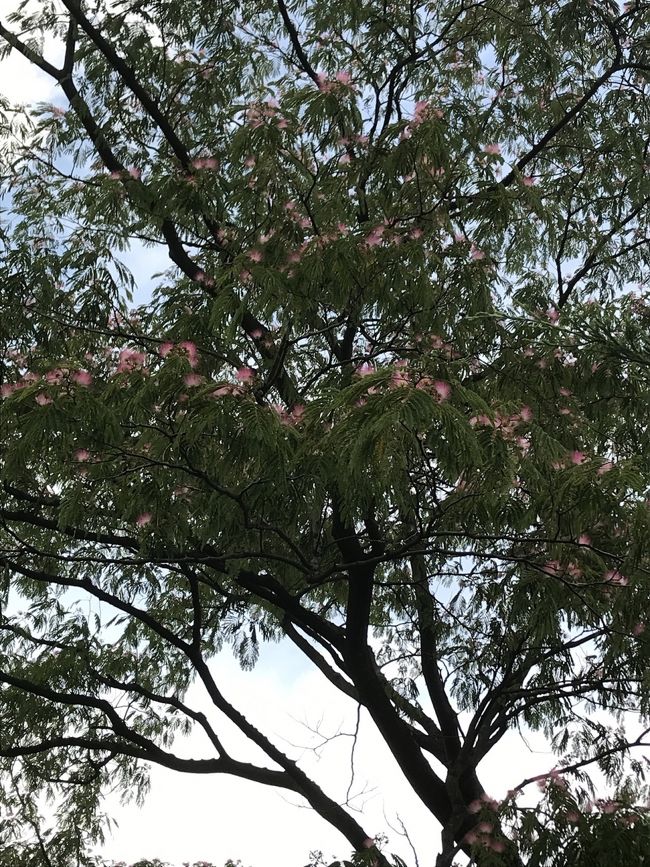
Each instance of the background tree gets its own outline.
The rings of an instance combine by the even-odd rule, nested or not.
[[[386,2],[248,0],[228,2],[40,0],[0,20],[4,49],[20,52],[58,85],[61,102],[23,111],[3,106],[2,348],[0,747],[4,770],[29,797],[57,796],[68,821],[92,838],[102,791],[109,784],[143,790],[151,762],[186,773],[230,774],[300,795],[367,863],[387,864],[367,828],[228,700],[209,662],[227,644],[250,669],[264,641],[286,639],[344,694],[368,711],[412,789],[442,828],[437,867],[467,855],[480,865],[585,861],[595,839],[603,858],[635,860],[648,832],[639,803],[644,766],[630,749],[645,743],[648,705],[648,338],[645,281],[648,267],[648,6],[642,2]],[[547,811],[518,808],[516,791],[499,806],[484,792],[478,765],[510,728],[540,729],[556,747],[559,766],[548,774]],[[120,258],[135,239],[169,256],[170,266],[144,298]],[[266,756],[259,765],[243,761],[224,745],[219,724],[225,717]],[[174,734],[203,729],[212,750],[189,760],[173,752]],[[599,765],[610,789],[591,835],[590,774]],[[200,713],[185,701],[190,683],[202,686],[215,713]],[[60,38],[60,58],[42,55],[45,34]],[[625,711],[639,715],[640,731],[624,732]]]

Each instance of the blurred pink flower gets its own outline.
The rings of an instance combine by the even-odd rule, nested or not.
[[[143,527],[147,525],[151,522],[153,515],[149,512],[143,512],[137,516],[135,522],[138,527]]]
[[[145,354],[137,350],[131,348],[127,348],[120,351],[118,365],[116,369],[116,373],[131,372],[143,368],[146,358]]]
[[[603,580],[608,583],[620,586],[627,586],[630,580],[625,576],[621,574],[618,570],[610,570],[605,573]]]
[[[71,378],[74,382],[83,387],[88,387],[92,384],[93,380],[92,375],[88,371],[84,370],[79,370],[72,373]]]
[[[186,339],[178,344],[178,348],[184,350],[188,357],[189,364],[193,368],[198,367],[198,351],[195,343]]]
[[[237,369],[236,374],[236,379],[242,382],[249,382],[253,379],[255,375],[255,371],[251,367],[245,366]]]
[[[451,386],[448,382],[438,380],[433,382],[433,388],[437,395],[440,402],[444,401],[448,399],[452,391]]]
[[[470,250],[470,258],[475,261],[479,261],[485,259],[486,253],[480,249],[473,244],[472,243]]]

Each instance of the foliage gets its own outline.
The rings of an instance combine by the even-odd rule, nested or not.
[[[639,863],[648,838],[643,765],[631,748],[645,745],[649,701],[648,580],[649,512],[648,148],[649,7],[607,0],[388,2],[365,0],[138,0],[28,0],[0,21],[3,50],[20,52],[58,86],[56,105],[0,106],[3,140],[0,170],[5,216],[0,231],[1,349],[0,722],[3,816],[23,816],[3,829],[14,863],[48,865],[31,822],[49,797],[56,806],[61,848],[53,863],[88,864],[88,847],[101,835],[100,798],[110,785],[143,797],[151,762],[186,773],[230,774],[296,793],[343,835],[358,860],[385,866],[388,860],[358,817],[330,796],[228,699],[209,664],[228,645],[249,670],[268,641],[286,640],[372,718],[412,788],[442,828],[437,867],[467,856],[479,864]],[[547,776],[577,788],[563,819],[555,791],[547,814],[516,807],[527,780],[496,810],[476,769],[510,728],[538,729],[555,745],[558,766]],[[222,713],[266,755],[266,766],[242,761],[224,746],[218,728]],[[135,280],[127,265],[133,245],[170,264],[150,285]],[[213,751],[191,760],[174,753],[173,737],[194,727],[206,733]],[[618,812],[587,811],[594,768],[600,768]],[[216,711],[210,718],[186,703],[189,685],[200,685]],[[60,67],[41,54],[45,35],[60,41]],[[642,726],[625,732],[628,710]]]

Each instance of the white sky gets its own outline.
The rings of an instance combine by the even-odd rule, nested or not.
[[[349,857],[349,843],[308,808],[296,806],[299,799],[237,778],[182,775],[153,766],[151,792],[144,807],[122,806],[113,797],[105,807],[119,824],[101,851],[104,856],[129,863],[139,858],[158,858],[175,863],[205,859],[221,867],[227,858],[241,859],[245,867],[303,867],[311,849],[321,849],[327,856]],[[307,745],[315,741],[301,722],[320,727],[324,735],[355,730],[356,706],[331,686],[320,673],[298,657],[287,644],[262,647],[261,661],[253,672],[242,672],[228,649],[214,664],[214,671],[226,697],[279,745],[297,758],[304,752],[282,741]],[[366,787],[369,793],[354,802],[364,812],[356,817],[370,834],[385,833],[389,836],[388,852],[396,852],[412,864],[410,847],[388,824],[398,827],[397,814],[402,818],[416,847],[422,867],[433,863],[439,839],[437,824],[407,786],[368,716],[363,714],[357,751],[355,793]],[[524,778],[549,770],[556,763],[540,737],[526,738],[539,752],[531,751],[516,734],[507,735],[479,769],[482,782],[490,795],[498,798]],[[320,757],[305,751],[300,763],[332,797],[344,800],[350,777],[350,737],[342,737],[327,746]],[[15,102],[60,101],[46,78],[14,52],[0,64],[0,92]],[[141,250],[128,262],[139,279],[147,281],[150,275],[169,266],[156,252]],[[199,735],[177,743],[177,753],[198,758],[212,755]],[[256,755],[244,742],[235,757],[255,761]],[[0,0],[0,15],[8,13],[15,0]],[[202,704],[198,689],[189,696],[189,703]]]

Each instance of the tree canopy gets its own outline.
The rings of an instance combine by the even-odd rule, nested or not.
[[[360,816],[338,802],[225,693],[209,662],[228,645],[249,670],[268,641],[284,640],[371,717],[413,791],[430,812],[435,865],[641,864],[650,846],[642,747],[648,744],[650,474],[648,265],[650,10],[643,0],[513,0],[199,0],[28,0],[0,19],[2,52],[19,52],[58,87],[55,105],[0,105],[2,220],[0,228],[0,479],[0,798],[4,804],[2,864],[84,864],[101,830],[102,794],[109,785],[142,792],[152,762],[184,773],[232,775],[298,795],[342,836],[342,856],[382,867],[392,863]],[[498,805],[481,784],[480,764],[509,729],[542,731],[558,754],[536,809],[517,803],[525,783]],[[138,285],[128,268],[130,248],[135,242],[168,261],[151,286]],[[235,725],[266,757],[257,765],[224,746],[221,721]],[[202,729],[211,748],[191,759],[174,752],[174,735]],[[44,796],[55,798],[58,820],[45,846],[34,819]],[[190,684],[201,685],[214,713],[198,712],[186,699]],[[603,773],[605,790],[594,792],[594,769]]]

